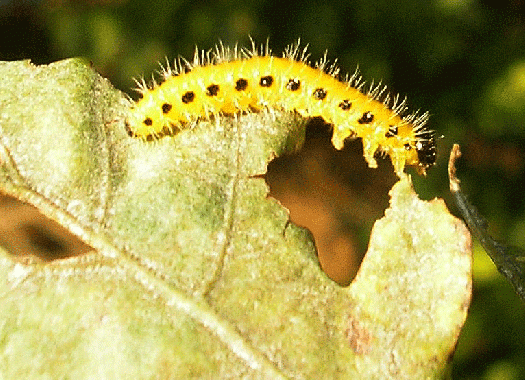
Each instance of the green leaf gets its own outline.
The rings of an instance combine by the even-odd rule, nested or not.
[[[46,263],[22,263],[3,249],[0,253],[0,373],[6,378],[359,378],[375,379],[440,378],[465,320],[471,292],[470,236],[463,223],[449,214],[442,200],[419,201],[406,175],[391,190],[391,206],[374,227],[368,251],[356,280],[346,289],[335,284],[320,270],[310,233],[289,223],[287,211],[267,195],[267,187],[262,176],[271,157],[296,150],[304,140],[306,121],[292,114],[275,111],[204,121],[174,137],[148,143],[126,137],[123,125],[127,100],[81,60],[68,60],[37,68],[28,62],[1,63],[0,95],[0,191],[36,206],[42,213],[66,227],[94,249],[90,254]]]

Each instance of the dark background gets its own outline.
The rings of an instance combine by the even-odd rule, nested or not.
[[[108,77],[117,88],[132,95],[133,77],[150,76],[166,58],[192,57],[195,46],[209,50],[220,40],[229,45],[249,46],[249,35],[260,44],[269,38],[273,53],[280,54],[285,46],[298,40],[309,44],[312,60],[319,59],[327,49],[329,58],[337,59],[342,71],[352,73],[358,64],[365,80],[383,80],[392,92],[408,96],[410,109],[431,110],[430,128],[437,131],[440,157],[426,179],[413,174],[415,186],[422,198],[442,197],[457,215],[448,190],[446,164],[452,143],[460,143],[464,155],[459,164],[458,174],[471,201],[488,220],[492,234],[504,242],[525,248],[525,210],[523,185],[525,178],[525,2],[521,0],[360,0],[334,1],[306,0],[301,2],[260,0],[231,1],[107,0],[0,0],[0,60],[31,59],[34,63],[43,64],[74,56],[86,56],[103,76]],[[290,208],[293,220],[310,228],[315,237],[323,267],[338,283],[347,284],[357,269],[372,223],[381,215],[387,203],[386,193],[393,180],[373,172],[362,175],[352,154],[360,146],[351,144],[340,153],[330,148],[327,129],[313,127],[308,133],[309,139],[302,154],[271,164],[269,178],[273,194]],[[453,374],[455,379],[525,379],[525,308],[506,281],[498,274],[478,243],[474,242],[474,292],[471,310],[454,359]],[[40,226],[25,216],[28,239],[39,251],[55,249],[57,258],[78,247],[54,229]],[[19,227],[12,221],[24,214],[11,200],[3,199],[0,203],[5,222],[0,227],[4,238]],[[41,254],[42,260],[54,258]]]

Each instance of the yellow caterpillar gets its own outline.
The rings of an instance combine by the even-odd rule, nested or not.
[[[406,165],[415,166],[421,175],[436,162],[436,150],[434,134],[425,127],[429,114],[406,113],[406,100],[400,101],[398,96],[392,97],[386,93],[386,87],[379,84],[364,93],[361,78],[357,73],[343,81],[338,79],[339,69],[333,65],[329,66],[325,57],[313,67],[309,65],[307,51],[297,43],[288,47],[281,58],[272,55],[268,48],[230,49],[221,45],[211,52],[196,52],[192,63],[179,59],[174,68],[163,68],[163,83],[154,83],[149,88],[144,81],[138,82],[141,98],[133,105],[125,126],[129,135],[150,141],[163,136],[176,134],[196,121],[218,115],[260,111],[271,108],[297,112],[304,117],[320,117],[333,126],[332,144],[337,149],[342,149],[346,138],[362,138],[364,156],[370,167],[378,167],[375,159],[376,153],[389,154],[397,175],[401,175]]]

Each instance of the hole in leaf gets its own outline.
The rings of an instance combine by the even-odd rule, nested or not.
[[[346,141],[344,150],[338,151],[331,144],[331,128],[319,119],[313,119],[307,128],[305,144],[299,152],[274,159],[268,166],[266,180],[270,188],[270,194],[289,210],[291,221],[310,230],[314,237],[321,265],[326,274],[333,280],[343,286],[348,285],[355,276],[366,251],[371,230],[374,222],[382,217],[389,201],[388,192],[397,179],[389,160],[378,158],[379,167],[371,170],[363,158],[362,143],[360,139]]]
[[[21,261],[26,262],[51,261],[80,255],[90,251],[90,247],[57,223],[45,217],[34,207],[8,196],[0,195],[0,246]]]

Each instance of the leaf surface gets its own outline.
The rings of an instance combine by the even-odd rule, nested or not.
[[[32,204],[94,248],[89,255],[45,263],[22,263],[3,249],[0,255],[0,343],[0,372],[7,378],[251,378],[333,378],[440,378],[466,316],[471,290],[470,236],[463,223],[450,215],[442,201],[421,202],[413,191],[409,176],[402,177],[391,191],[391,207],[373,229],[369,249],[356,280],[347,288],[339,287],[321,272],[310,233],[288,222],[288,212],[270,197],[262,175],[270,159],[299,148],[304,139],[306,121],[292,114],[275,111],[221,118],[199,123],[176,136],[150,143],[128,138],[123,128],[127,99],[81,60],[74,59],[37,67],[27,62],[1,63],[0,106],[0,191]]]

